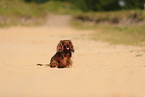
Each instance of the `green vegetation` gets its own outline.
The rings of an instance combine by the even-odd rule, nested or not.
[[[1,0],[0,3],[0,25],[1,27],[6,26],[14,25],[23,24],[21,25],[25,24],[23,25],[27,24],[31,24],[30,25],[34,23],[34,24],[39,23],[43,22],[41,21],[43,20],[39,17],[43,17],[45,13],[40,9],[42,8],[40,8],[34,4],[28,4],[24,3],[20,0]]]
[[[124,14],[118,14],[118,12],[113,12],[115,11],[110,12],[110,10],[130,9],[132,8],[139,9],[143,9],[143,3],[145,3],[145,1],[143,0],[132,0],[136,3],[132,3],[132,1],[131,0],[104,0],[106,1],[100,0],[76,0],[78,1],[72,0],[0,0],[0,27],[14,25],[24,25],[43,24],[46,18],[49,13],[60,14],[66,14],[77,15],[81,14],[89,19],[94,20],[96,20],[96,22],[109,21],[115,23],[120,21],[120,19],[125,19],[123,18],[126,14],[127,15],[127,19],[131,18],[135,18],[135,22],[141,21],[143,20],[145,16],[143,11],[137,12],[139,13],[130,12],[129,14],[124,12]],[[124,4],[123,6],[119,5],[119,3],[120,1],[124,2]],[[99,11],[98,15],[95,11]],[[104,11],[109,11],[108,13],[106,12],[101,12]],[[88,13],[89,11],[89,15],[87,15]],[[87,14],[83,14],[86,13],[87,11]]]
[[[97,31],[92,35],[90,35],[90,38],[96,40],[106,41],[115,44],[121,44],[132,45],[145,46],[145,23],[144,25],[145,17],[145,12],[142,10],[130,10],[126,11],[122,11],[110,12],[89,13],[83,14],[76,16],[74,16],[75,21],[72,21],[72,25],[76,27],[76,28],[83,29],[92,29]]]
[[[63,14],[74,14],[75,12],[75,14],[79,13],[83,13],[72,4],[67,2],[53,1],[49,1],[49,2],[39,5],[43,10],[45,10],[46,13]]]
[[[145,26],[143,25],[133,25],[129,26],[128,24],[128,26],[118,25],[100,24],[102,25],[98,24],[95,24],[95,25],[83,23],[79,21],[73,21],[72,24],[74,26],[77,28],[82,29],[91,29],[96,30],[94,34],[90,35],[90,38],[94,40],[99,40],[109,42],[115,44],[119,44],[132,45],[145,46]]]
[[[115,24],[122,24],[120,23],[125,24],[134,24],[142,22],[145,20],[145,11],[143,10],[123,10],[119,11],[115,11],[99,12],[91,12],[83,14],[75,15],[75,19],[78,20],[84,21],[87,22],[101,23],[100,22],[102,23],[103,22]]]
[[[115,44],[139,45],[145,46],[145,12],[143,9],[143,5],[145,2],[144,0],[91,0],[76,0],[78,1],[72,0],[0,0],[0,27],[19,25],[39,25],[45,23],[46,18],[48,14],[52,13],[57,14],[69,14],[73,16],[74,18],[72,24],[76,27],[83,29],[93,29],[97,32],[92,35],[90,35],[91,38],[95,40],[99,40],[108,41]],[[123,3],[118,3],[121,2]]]
[[[25,0],[0,0],[0,27],[10,26],[13,25],[29,25],[27,26],[34,25],[38,25],[43,24],[46,18],[49,13],[62,14],[71,14],[75,12],[76,13],[80,13],[80,11],[71,4],[67,3],[68,2],[51,1],[45,3],[39,4],[40,3],[31,2],[27,3],[23,1]]]
[[[65,2],[70,3],[74,5],[78,8],[83,11],[110,11],[114,10],[127,9],[143,9],[145,1],[145,0],[21,0],[29,3],[30,3],[34,2],[39,4],[46,3],[52,1],[56,2],[54,1]]]
[[[1,15],[4,16],[10,16],[8,17],[15,16],[23,16],[38,17],[42,17],[46,16],[49,12],[55,13],[68,14],[72,12],[73,11],[78,11],[77,7],[76,9],[72,4],[66,2],[54,1],[50,1],[45,3],[39,4],[34,2],[28,3],[24,2],[24,0],[0,0],[0,17]]]

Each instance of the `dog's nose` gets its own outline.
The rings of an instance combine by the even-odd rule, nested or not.
[[[66,46],[69,47],[69,45]]]

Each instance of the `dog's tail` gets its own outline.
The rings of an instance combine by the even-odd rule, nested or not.
[[[50,64],[37,64],[37,66],[50,66]]]

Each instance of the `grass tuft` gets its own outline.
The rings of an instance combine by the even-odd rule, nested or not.
[[[144,56],[142,54],[137,54],[136,57]]]

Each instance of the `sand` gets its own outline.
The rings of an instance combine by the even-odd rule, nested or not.
[[[20,26],[0,29],[0,97],[145,97],[145,54],[141,49],[141,47],[128,46],[118,45],[113,45],[104,42],[91,40],[89,37],[89,33],[94,33],[94,31],[86,30],[77,30],[70,27],[65,19],[69,19],[69,16],[65,16],[65,18],[62,15],[58,20],[58,16],[50,16],[49,22],[46,25],[38,27],[20,27]],[[61,39],[71,39],[74,45],[75,51],[72,58],[73,64],[71,68],[57,69],[59,68],[52,68],[44,66],[37,66],[38,63],[45,64],[49,64],[51,57],[56,53],[56,46]],[[60,19],[63,23],[58,22]]]

